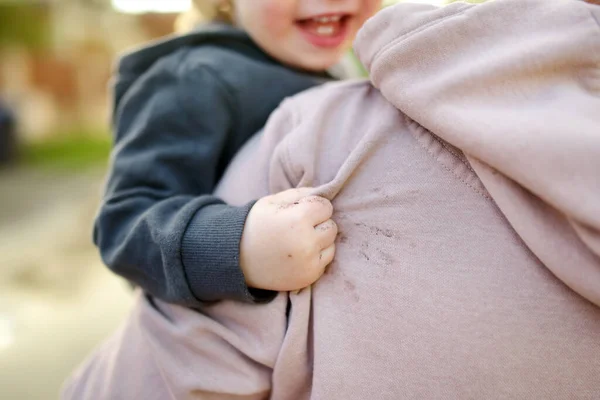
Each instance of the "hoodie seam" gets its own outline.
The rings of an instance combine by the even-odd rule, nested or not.
[[[234,131],[238,129],[237,125],[240,123],[239,109],[233,89],[219,76],[218,72],[208,65],[204,64],[200,65],[201,71],[206,73],[214,83],[223,93],[223,97],[226,104],[231,115],[229,130]],[[188,123],[197,124],[195,114],[189,111],[188,105],[181,97],[183,90],[177,90],[176,95],[176,100],[179,106],[182,110]],[[186,64],[182,62],[180,67],[175,76],[177,80],[177,85],[182,85],[187,75],[182,69]],[[223,146],[226,146],[226,142],[230,139],[226,138]]]
[[[598,26],[599,30],[600,28],[600,20],[592,11],[588,9],[588,11],[590,14],[592,18]],[[598,7],[600,7],[599,5]]]
[[[238,121],[239,114],[237,105],[234,101],[235,97],[233,88],[219,76],[218,72],[214,70],[211,66],[203,64],[201,67],[214,81],[217,86],[221,88],[226,95],[225,97],[231,111],[233,115],[232,122],[235,123],[234,121]],[[188,117],[193,120],[195,119],[192,113],[189,113],[184,103],[178,95],[178,102]],[[178,75],[183,76],[187,75],[183,71],[179,71]],[[178,90],[178,94],[180,93]]]
[[[600,20],[598,16],[593,13],[591,9],[588,8],[587,12],[588,11],[592,19],[595,23],[597,28],[598,28],[597,32],[600,37]],[[598,68],[600,68],[600,57],[596,57],[595,60],[597,69]],[[594,6],[597,7],[600,9],[600,6]]]
[[[598,84],[600,76],[600,58],[597,53],[593,53],[596,55],[593,59],[594,66],[592,76],[593,76],[592,81],[593,82],[591,85],[594,92],[598,92]],[[594,13],[590,7],[595,7],[600,9],[600,5],[591,4],[585,3],[587,4],[583,4],[590,16],[593,24],[596,29],[595,34],[600,37],[600,18]]]
[[[455,157],[463,164],[473,173],[475,174],[475,172],[469,162],[462,157],[455,151],[445,142],[433,135],[436,140],[438,140],[438,141],[443,148]]]
[[[465,4],[457,10],[451,13],[440,18],[430,22],[415,29],[405,33],[399,37],[395,39],[389,43],[377,52],[372,58],[373,62],[378,58],[383,56],[389,49],[405,41],[411,37],[426,30],[435,26],[449,19],[459,16],[473,7],[469,4]]]
[[[466,166],[476,179],[480,181],[476,173],[470,164],[457,155],[455,151],[450,150],[448,146],[437,136],[411,119],[407,116],[405,116],[408,123],[408,126],[415,137],[418,143],[429,155],[433,157],[434,161],[473,191],[487,200],[493,201],[492,197],[483,189],[478,188],[469,182],[454,169],[450,167],[438,159],[432,150],[431,147],[425,144],[422,139],[417,136],[424,134],[430,137],[441,146],[443,150],[455,157],[458,162]]]

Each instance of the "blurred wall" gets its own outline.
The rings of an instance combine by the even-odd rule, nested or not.
[[[113,63],[119,53],[148,41],[172,33],[176,14],[148,14],[134,15],[116,13],[107,3],[88,0],[49,1],[0,3],[0,95],[17,113],[22,141],[31,141],[43,139],[53,135],[70,134],[74,132],[106,132],[109,112],[108,87]]]

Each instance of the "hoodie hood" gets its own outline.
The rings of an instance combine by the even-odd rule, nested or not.
[[[116,75],[114,86],[115,110],[118,108],[122,97],[140,77],[150,69],[157,61],[186,47],[197,46],[208,43],[213,44],[245,54],[250,57],[269,62],[277,63],[259,48],[244,31],[227,24],[220,23],[202,24],[194,30],[184,35],[174,35],[154,42],[124,54],[118,61],[116,68]]]
[[[133,50],[128,53],[123,55],[119,61],[118,70],[118,74],[129,75],[139,75],[145,72],[159,59],[170,54],[179,49],[185,47],[210,42],[222,44],[226,47],[237,47],[242,46],[253,49],[258,53],[262,53],[245,32],[230,25],[217,23],[212,23],[205,25],[201,25],[194,30],[184,35],[174,35]]]
[[[480,4],[454,3],[444,7],[415,4],[402,4],[385,9],[370,20],[358,35],[355,45],[356,52],[370,74],[372,82],[392,104],[413,120],[464,152],[475,171],[515,230],[534,254],[563,282],[596,305],[600,303],[600,6],[576,0],[496,0]]]
[[[311,71],[295,70],[290,67],[285,67],[278,61],[263,51],[250,37],[245,31],[228,24],[215,22],[200,25],[194,30],[184,35],[174,35],[165,39],[159,40],[123,55],[118,62],[113,89],[114,93],[113,115],[116,115],[122,98],[136,82],[150,70],[159,60],[174,56],[181,55],[182,50],[191,49],[190,54],[186,56],[186,61],[207,63],[217,70],[223,68],[219,63],[225,53],[233,53],[238,57],[258,62],[262,64],[275,66],[296,72],[299,76],[308,78],[311,82],[307,87],[333,80],[334,76],[327,71]],[[197,51],[193,49],[204,45],[204,49]],[[300,88],[291,91],[288,95],[296,93]],[[293,86],[295,82],[286,82]],[[180,59],[174,62],[181,63]]]

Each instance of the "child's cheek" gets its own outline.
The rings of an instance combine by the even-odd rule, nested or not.
[[[284,33],[293,27],[295,22],[294,11],[287,5],[285,0],[277,0],[273,1],[266,1],[262,6],[260,10],[265,29],[269,31],[272,35],[282,34]]]

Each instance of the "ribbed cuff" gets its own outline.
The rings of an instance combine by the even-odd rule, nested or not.
[[[246,218],[255,201],[240,207],[236,207],[223,204],[215,204],[203,207],[193,217],[184,234],[182,242],[182,261],[190,289],[199,301],[207,302],[228,299],[246,302],[268,302],[275,298],[276,292],[248,288],[240,264],[240,242]]]

